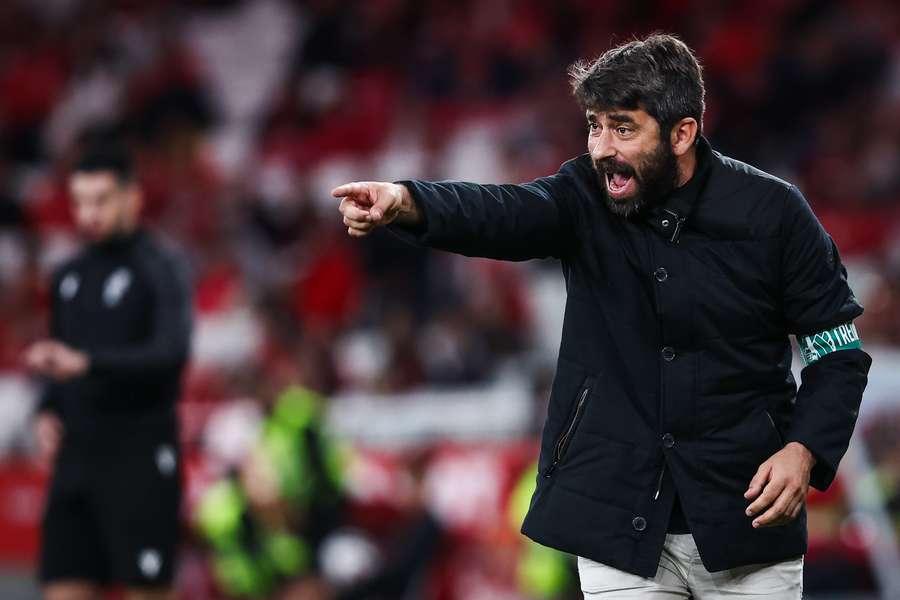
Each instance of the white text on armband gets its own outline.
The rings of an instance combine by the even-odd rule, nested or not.
[[[861,343],[855,326],[852,321],[811,335],[800,336],[798,340],[804,365],[812,364],[828,354],[842,350],[861,348]]]

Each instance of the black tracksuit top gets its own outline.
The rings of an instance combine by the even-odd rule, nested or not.
[[[822,490],[830,484],[852,434],[871,359],[862,349],[836,351],[805,367],[799,391],[790,370],[792,355],[788,334],[812,334],[852,320],[863,312],[848,286],[838,252],[796,186],[716,152],[701,138],[698,147],[698,168],[692,180],[637,221],[610,214],[588,154],[566,162],[557,174],[520,185],[477,185],[472,183],[405,181],[425,219],[418,227],[391,226],[390,230],[415,243],[467,255],[512,260],[554,256],[560,259],[568,290],[561,344],[542,440],[536,489],[522,531],[535,541],[645,577],[655,576],[676,494],[707,569],[713,571],[798,557],[807,550],[806,512],[785,526],[752,529],[743,495],[759,465],[790,441],[800,441],[817,457],[810,484]]]
[[[40,408],[55,410],[63,421],[67,442],[90,439],[95,436],[122,434],[136,427],[158,424],[165,428],[174,428],[175,404],[179,396],[181,374],[188,356],[191,327],[191,298],[184,270],[175,255],[164,249],[146,232],[140,230],[130,235],[88,246],[56,270],[51,283],[50,337],[89,354],[90,368],[88,374],[63,383],[47,384]]]

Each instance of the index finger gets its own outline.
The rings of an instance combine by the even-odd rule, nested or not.
[[[357,200],[363,198],[367,200],[369,199],[368,188],[364,183],[358,182],[351,182],[334,188],[331,193],[333,197],[339,198],[346,197],[352,197]]]

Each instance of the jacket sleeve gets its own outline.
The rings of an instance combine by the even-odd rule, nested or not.
[[[48,380],[44,384],[40,394],[35,412],[37,413],[44,412],[49,412],[60,413],[59,384]]]
[[[43,384],[38,401],[36,412],[60,412],[61,398],[61,385],[48,377],[43,377]],[[60,339],[61,335],[58,295],[61,277],[58,270],[51,279],[49,297],[49,323],[48,332],[51,339]]]
[[[418,244],[465,255],[508,260],[523,260],[553,256],[560,257],[568,252],[574,232],[571,205],[576,194],[568,162],[556,174],[523,184],[488,185],[447,181],[443,182],[401,181],[409,190],[423,218],[423,222],[416,226],[392,225],[388,228],[402,239]]]
[[[169,257],[149,256],[143,260],[144,266],[142,274],[146,278],[154,299],[149,339],[136,344],[118,347],[102,347],[89,350],[91,373],[117,377],[155,377],[162,371],[179,368],[186,362],[189,352],[192,322],[190,290],[186,274],[175,259]]]
[[[788,192],[783,218],[782,241],[782,272],[783,308],[787,330],[798,337],[815,334],[850,322],[863,312],[847,282],[847,275],[834,242],[821,225],[798,189],[792,185]],[[800,442],[810,450],[817,460],[810,477],[811,486],[825,490],[834,478],[840,461],[847,449],[856,421],[871,362],[871,357],[860,348],[849,348],[826,354],[803,369],[790,430],[786,440]]]

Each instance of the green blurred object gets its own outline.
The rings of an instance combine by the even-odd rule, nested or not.
[[[235,476],[216,482],[204,494],[195,513],[196,528],[212,549],[212,570],[221,589],[231,597],[259,598],[271,595],[284,580],[307,574],[313,566],[313,551],[302,533],[285,524],[277,527],[268,526],[254,513],[247,495]],[[276,475],[286,523],[305,520],[291,518],[305,514],[315,507],[339,502],[345,454],[322,432],[321,417],[322,397],[306,389],[292,386],[280,394],[262,427],[253,458],[264,460]]]
[[[260,597],[269,594],[273,587],[273,575],[266,564],[256,560],[248,554],[237,551],[217,553],[213,558],[213,567],[216,578],[223,590],[231,596],[240,597]]]
[[[260,448],[280,476],[281,492],[284,498],[293,503],[306,504],[317,491],[316,484],[320,483],[317,478],[310,475],[314,462],[318,457],[329,485],[339,491],[342,487],[342,476],[345,465],[344,454],[332,440],[328,439],[321,425],[322,399],[317,393],[298,386],[290,386],[280,394],[269,417],[264,425]],[[309,456],[311,452],[320,451],[321,457]],[[311,442],[310,437],[317,438]]]
[[[570,557],[566,554],[538,544],[522,536],[522,548],[517,567],[517,582],[519,590],[530,598],[543,600],[557,598],[571,589],[574,580]],[[533,463],[522,475],[511,494],[507,513],[510,524],[517,532],[527,512],[535,488],[538,470],[537,463]]]
[[[280,578],[301,575],[309,563],[308,551],[302,541],[293,535],[282,531],[265,531],[259,523],[253,522],[243,492],[234,480],[228,479],[219,482],[210,488],[200,502],[196,517],[197,528],[213,549],[213,571],[219,584],[227,594],[237,597],[260,597],[271,593]],[[255,539],[262,543],[252,543]]]
[[[531,540],[527,540],[518,564],[517,573],[517,582],[520,590],[532,598],[541,599],[548,599],[557,598],[568,590],[573,583],[573,579],[568,556],[554,549],[539,545]]]
[[[199,530],[203,533],[209,543],[218,548],[226,548],[232,541],[234,531],[239,529],[242,516],[245,509],[245,500],[239,488],[235,482],[229,479],[218,482],[207,490],[199,505],[195,519]]]

